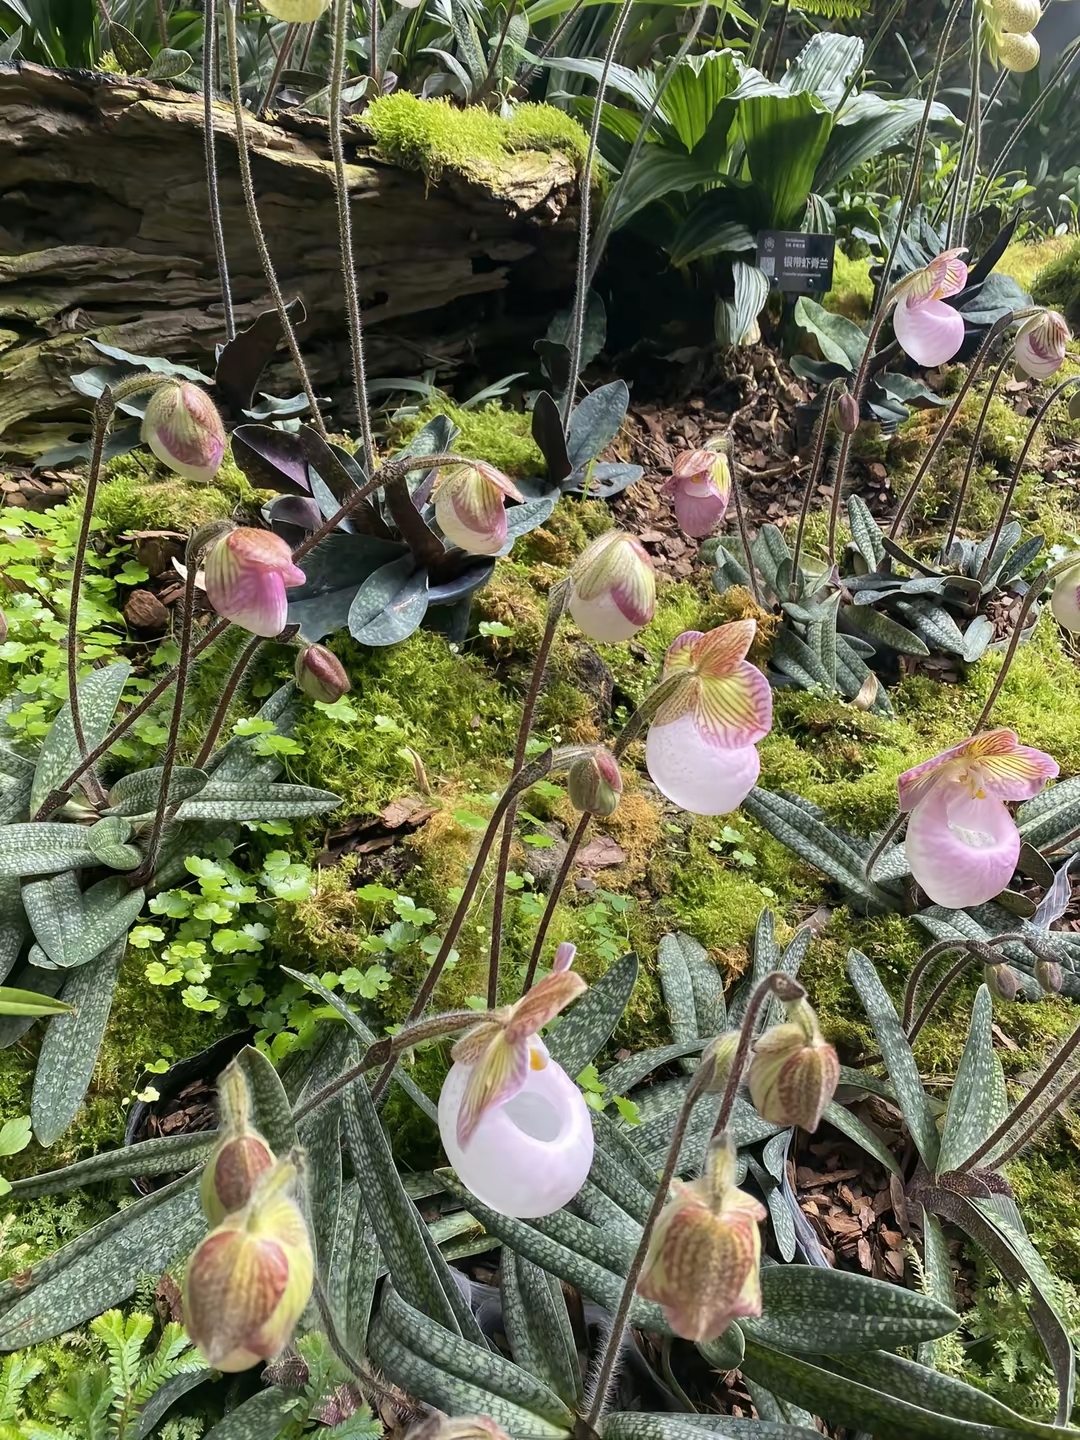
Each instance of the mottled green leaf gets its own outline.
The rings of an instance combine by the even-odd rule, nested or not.
[[[993,1003],[988,986],[980,985],[974,1002],[968,1036],[950,1096],[942,1137],[937,1167],[938,1175],[954,1170],[992,1133],[1005,1117],[1008,1106],[1004,1075],[1001,1064],[993,1048]]]
[[[194,1133],[159,1137],[94,1155],[65,1167],[12,1182],[12,1195],[30,1199],[45,1195],[72,1191],[88,1185],[141,1176],[152,1176],[186,1171],[201,1163],[209,1153],[216,1139],[215,1130]]]
[[[892,1174],[900,1176],[901,1172],[898,1162],[882,1139],[867,1125],[843,1106],[835,1102],[830,1102],[823,1113],[823,1118],[876,1158]]]
[[[234,1409],[205,1434],[204,1440],[266,1440],[281,1433],[291,1416],[297,1413],[302,1417],[307,1408],[307,1402],[303,1394],[288,1393],[276,1386],[259,1391]]]
[[[705,1413],[692,1415],[656,1414],[637,1412],[618,1412],[605,1415],[602,1430],[603,1440],[702,1440],[703,1435],[709,1434],[733,1440],[809,1440],[811,1436],[820,1439],[819,1430],[750,1418],[742,1419],[721,1414]]]
[[[659,941],[657,968],[670,1023],[673,1041],[677,1043],[685,1043],[699,1038],[694,992],[689,969],[679,937],[667,934]]]
[[[931,1297],[855,1273],[810,1266],[788,1264],[764,1266],[762,1270],[762,1316],[739,1321],[748,1337],[789,1350],[814,1354],[840,1354],[915,1344],[950,1333],[959,1326],[959,1317]]]
[[[799,856],[867,904],[880,907],[886,904],[877,886],[867,881],[864,872],[864,857],[851,841],[831,828],[805,803],[795,796],[771,792],[756,786],[743,802],[743,808],[771,834]]]
[[[121,776],[110,789],[108,797],[111,809],[119,816],[134,816],[154,811],[159,803],[163,766],[157,766]],[[176,766],[173,770],[169,782],[168,805],[178,804],[198,794],[206,785],[209,778],[206,771],[197,768]]]
[[[570,1075],[576,1077],[595,1057],[609,1039],[624,1012],[636,981],[638,965],[636,953],[630,952],[617,961],[586,993],[566,1015],[556,1030],[545,1040],[552,1058]]]
[[[501,1272],[504,1324],[515,1362],[544,1383],[572,1410],[580,1404],[583,1392],[581,1373],[563,1291],[558,1280],[525,1257],[505,1250]]]
[[[246,1078],[252,1103],[252,1124],[266,1140],[276,1155],[284,1157],[299,1146],[299,1137],[286,1091],[271,1061],[261,1052],[252,1046],[247,1046],[239,1052],[236,1061]]]
[[[175,819],[182,822],[197,820],[230,821],[259,821],[310,816],[334,809],[340,802],[340,798],[330,792],[299,784],[220,780],[214,775],[199,794],[181,804]]]
[[[881,539],[881,530],[862,497],[853,493],[847,500],[847,512],[853,542],[871,572],[875,570],[886,554]]]
[[[0,828],[0,876],[47,875],[93,863],[96,857],[88,842],[86,827],[52,822],[30,822],[23,824],[12,824]]]
[[[89,673],[77,686],[82,727],[87,752],[98,745],[110,728],[124,687],[131,673],[131,665],[124,660]],[[65,702],[44,739],[35,769],[30,800],[30,813],[35,813],[52,792],[78,766],[80,755],[72,722],[70,702]]]

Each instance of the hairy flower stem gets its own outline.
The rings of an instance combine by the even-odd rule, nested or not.
[[[574,0],[574,3],[567,12],[529,65],[524,68],[518,78],[517,87],[522,90],[527,88],[545,60],[571,23],[575,20],[585,4],[585,0]]]
[[[880,315],[891,286],[891,276],[906,222],[920,185],[923,155],[934,103],[952,30],[966,0],[953,0],[943,25],[927,89],[926,99],[911,154],[910,168],[905,189],[896,218],[893,236],[884,266],[873,313],[875,317]]]
[[[1078,1025],[1051,1058],[1043,1072],[1013,1109],[979,1147],[956,1168],[962,1173],[971,1170],[985,1157],[990,1155],[1032,1108],[1062,1071],[1065,1065],[1080,1046],[1080,1025]],[[1009,1151],[994,1160],[995,1168],[1014,1156],[1036,1130],[1064,1101],[1080,1079],[1078,1074],[1054,1099],[1052,1104],[1039,1114],[1035,1124],[1010,1146]]]
[[[513,757],[513,773],[520,771],[525,762],[529,738],[551,650],[560,620],[569,598],[569,583],[564,580],[553,587],[549,594],[545,627],[535,659],[529,686],[523,705]],[[507,806],[503,827],[494,884],[487,994],[488,1009],[494,1009],[497,1002],[507,876],[513,842],[517,802]]]
[[[1003,355],[995,370],[988,387],[978,421],[968,451],[964,474],[955,500],[948,534],[942,549],[942,558],[946,559],[955,541],[976,460],[980,450],[981,440],[993,398],[1006,368],[1014,356],[1011,345]]]
[[[764,70],[766,77],[771,80],[775,77],[775,73],[779,63],[783,41],[785,36],[790,9],[791,0],[783,0],[783,6],[772,48]]]
[[[381,94],[381,80],[378,56],[380,32],[380,0],[369,0],[368,18],[369,24],[369,73],[372,83],[374,93],[371,99]]]
[[[154,874],[169,808],[168,795],[177,752],[190,671],[196,582],[201,546],[194,550],[189,546],[186,568],[176,680],[169,730],[160,770],[160,785],[155,813],[147,840],[144,861],[132,877],[134,886],[146,884]]]
[[[204,0],[204,29],[202,67],[204,134],[204,152],[209,211],[217,271],[221,290],[226,339],[230,342],[236,334],[235,320],[225,244],[216,159],[216,138],[214,124],[214,63],[217,40],[217,23],[216,0]]]
[[[352,0],[335,0],[335,16],[329,104],[329,123],[334,172],[342,271],[353,369],[354,392],[361,430],[365,472],[372,477],[375,467],[375,449],[367,393],[361,306],[354,259],[351,215],[343,137],[343,96],[348,19],[352,11]],[[377,12],[378,0],[371,0],[372,16]],[[372,57],[372,75],[376,63]]]
[[[195,768],[201,769],[211,756],[237,690],[252,660],[263,642],[264,637],[252,636],[239,654],[222,692],[202,745],[193,763]]]
[[[224,0],[226,42],[240,179],[250,225],[264,274],[292,360],[308,402],[312,423],[323,438],[327,437],[327,431],[276,274],[257,207],[247,140],[246,124],[240,81],[235,7],[239,0]]]
[[[1031,448],[1038,432],[1053,405],[1067,390],[1080,384],[1080,375],[1074,375],[1056,385],[1037,412],[1027,434],[1003,500],[996,525],[978,579],[984,580],[992,558],[996,549]]]
[[[800,582],[800,563],[805,531],[812,497],[819,482],[825,456],[830,415],[839,381],[834,380],[829,383],[824,392],[810,468],[805,486],[797,525],[792,558],[792,575],[788,598],[795,600]]]
[[[978,180],[978,170],[981,153],[983,109],[981,86],[981,76],[983,52],[983,38],[981,17],[976,7],[973,11],[972,59],[971,64],[971,83],[969,100],[970,116],[969,121],[970,137],[969,172],[967,182],[963,189],[964,195],[955,242],[951,228],[947,246],[955,244],[965,245],[968,221],[971,213],[974,190]],[[961,188],[958,182],[958,195]]]
[[[421,1017],[446,964],[470,907],[500,826],[509,809],[523,792],[549,772],[554,753],[549,749],[531,763],[516,770],[490,818],[455,912],[444,936],[439,950],[403,1024],[408,1025]],[[372,1100],[377,1100],[385,1088],[396,1064],[396,1056],[387,1061],[372,1090]]]
[[[478,98],[482,98],[496,81],[498,65],[508,36],[509,28],[517,9],[518,0],[509,0],[497,43],[491,57],[486,75]]]
[[[668,1152],[637,1248],[631,1262],[607,1339],[598,1371],[591,1404],[583,1423],[583,1434],[595,1436],[613,1382],[637,1286],[657,1221],[667,1201],[679,1159],[682,1145],[695,1105],[704,1093],[713,1075],[714,1066],[703,1063],[689,1080],[684,1099],[673,1128]]]
[[[573,410],[580,371],[589,278],[588,261],[593,166],[597,149],[604,101],[610,69],[628,23],[634,0],[621,0],[621,8],[606,51],[597,88],[586,156],[582,172],[576,285],[570,336],[570,358],[567,385],[562,408],[563,424],[567,424]]]
[[[906,0],[893,0],[893,3],[883,18],[877,30],[865,49],[860,65],[856,66],[847,82],[839,104],[835,107],[834,114],[838,116],[842,113],[860,76],[867,73],[870,62],[886,35],[891,33],[896,18]]]
[[[864,874],[867,881],[873,885],[873,869],[889,845],[906,824],[907,816],[902,813],[896,813],[887,825],[885,830],[869,854],[864,867]]]
[[[972,733],[977,734],[988,726],[990,714],[1004,685],[1023,635],[1027,618],[1034,604],[1045,588],[1048,576],[1044,569],[1031,583],[1022,601],[1003,661]]]
[[[549,928],[561,894],[567,882],[574,862],[593,818],[591,812],[584,812],[579,818],[577,826],[569,841],[559,871],[549,892],[530,956],[522,991],[524,996],[532,987]]]
[[[1056,1113],[1063,1107],[1080,1085],[1080,1070],[1061,1086],[1061,1089],[1032,1118],[1027,1125],[1012,1139],[1007,1148],[994,1157],[993,1164],[996,1171],[1001,1169],[1020,1154],[1040,1128]],[[969,1162],[965,1161],[961,1169],[967,1169]]]
[[[298,22],[288,24],[269,80],[254,114],[257,119],[261,118],[265,111],[272,103],[277,91],[284,68],[300,28]]]
[[[833,483],[829,509],[827,545],[827,563],[830,568],[835,562],[836,544],[839,516],[847,467],[854,438],[854,433],[845,431],[842,435],[834,470]],[[874,356],[878,339],[887,314],[887,308],[883,305],[878,307],[872,319],[864,351],[853,384],[851,392],[858,415]]]
[[[737,472],[737,466],[732,448],[729,443],[729,469],[731,488],[731,498],[734,504],[737,529],[747,563],[747,570],[754,599],[759,606],[762,604],[762,596],[752,552],[748,529]]]
[[[996,341],[1006,328],[1028,312],[1012,312],[1000,318],[991,326],[971,363],[962,385],[932,441],[918,470],[904,493],[889,529],[889,538],[896,538],[919,489],[958,416],[964,402]]]
[[[380,1382],[349,1349],[339,1332],[330,1302],[321,1279],[316,1273],[313,1282],[312,1294],[329,1347],[343,1367],[353,1376],[365,1400],[375,1409],[378,1401],[389,1406],[404,1418],[413,1418],[421,1414],[422,1406],[401,1390],[392,1390]]]
[[[702,0],[689,30],[678,50],[668,64],[642,118],[630,150],[619,177],[605,201],[588,265],[588,284],[592,282],[613,230],[617,210],[631,173],[647,140],[649,130],[666,92],[678,69],[694,44],[714,0]],[[717,34],[721,35],[726,12],[726,0],[717,23]]]
[[[715,1082],[715,1062],[705,1059],[689,1080],[683,1103],[673,1129],[666,1161],[644,1225],[641,1238],[630,1266],[600,1364],[591,1405],[585,1420],[585,1433],[596,1433],[610,1390],[621,1349],[636,1289],[657,1221],[668,1200],[671,1184],[678,1166],[683,1142],[695,1103]],[[762,1006],[773,994],[787,1001],[805,997],[806,991],[797,981],[780,972],[772,972],[763,979],[755,990],[743,1019],[738,1047],[727,1078],[717,1121],[713,1133],[715,1138],[726,1128],[753,1042],[755,1026]]]
[[[1019,933],[1006,933],[986,940],[954,939],[939,941],[932,945],[922,954],[911,972],[905,991],[902,1022],[909,1042],[913,1043],[942,996],[961,972],[975,959],[984,964],[1002,963],[1001,958],[987,954],[987,949],[1015,942],[1023,943],[1025,937]],[[935,989],[919,1014],[918,1018],[913,1021],[914,1008],[920,983],[930,965],[942,955],[954,950],[966,952]]]

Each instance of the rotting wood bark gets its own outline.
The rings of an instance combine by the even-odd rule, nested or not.
[[[88,428],[90,403],[70,387],[69,374],[103,361],[88,337],[137,353],[160,355],[213,372],[215,346],[225,338],[207,206],[203,161],[202,98],[137,79],[16,64],[0,66],[0,440],[7,456],[35,454]],[[352,121],[347,138],[358,278],[367,329],[370,374],[417,374],[435,366],[466,363],[479,352],[500,359],[500,347],[528,348],[573,282],[577,189],[574,163],[564,155],[523,152],[486,186],[448,172],[437,182],[378,159],[360,123]],[[299,335],[318,392],[332,396],[331,424],[350,424],[348,344],[342,300],[331,162],[325,123],[311,117],[280,117],[272,124],[249,119],[248,130],[260,210],[284,293],[301,297],[307,314]],[[270,305],[240,195],[231,110],[218,103],[215,116],[224,225],[239,328]],[[299,388],[284,352],[263,381],[276,394],[294,394]]]

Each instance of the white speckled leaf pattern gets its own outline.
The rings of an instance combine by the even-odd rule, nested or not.
[[[546,1043],[551,1056],[571,1078],[576,1078],[594,1058],[611,1036],[627,1005],[637,977],[638,961],[635,953],[631,952],[619,959],[610,968],[565,1015],[557,1029],[547,1038]]]
[[[1001,1064],[992,1046],[993,1002],[988,986],[981,984],[974,1002],[968,1036],[951,1092],[942,1136],[937,1168],[939,1175],[955,1169],[991,1134],[1005,1117],[1008,1105],[1004,1075]]]
[[[117,1179],[173,1173],[186,1170],[200,1163],[208,1154],[215,1140],[215,1131],[159,1137],[109,1151],[104,1151],[68,1166],[13,1182],[11,1194],[26,1199],[74,1190],[84,1186]]]
[[[91,750],[103,739],[112,723],[124,687],[131,672],[130,663],[122,661],[88,673],[79,683],[78,688],[81,721],[87,749]],[[65,702],[44,739],[35,769],[30,800],[30,811],[34,814],[57,785],[64,781],[79,762],[80,754],[74,734],[69,703]]]
[[[674,1043],[687,1043],[699,1038],[696,1009],[690,971],[679,938],[674,935],[666,935],[659,941],[657,967],[661,986],[670,1021],[672,1036]]]
[[[820,1440],[820,1432],[815,1429],[714,1414],[686,1415],[619,1412],[606,1415],[603,1426],[603,1440],[699,1440],[706,1434],[737,1440],[809,1440],[811,1436]]]
[[[747,1336],[766,1343],[809,1354],[841,1354],[911,1345],[950,1333],[959,1323],[958,1317],[934,1298],[862,1275],[803,1265],[766,1265],[762,1271],[763,1315],[739,1321]]]
[[[506,1249],[503,1254],[501,1277],[504,1322],[514,1361],[545,1384],[572,1410],[579,1404],[582,1396],[582,1381],[564,1296],[559,1281],[529,1260]]]

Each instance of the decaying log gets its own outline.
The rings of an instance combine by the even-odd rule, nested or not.
[[[135,78],[0,64],[0,442],[6,454],[32,454],[85,428],[89,402],[70,388],[70,373],[103,362],[88,336],[136,353],[162,355],[213,373],[215,346],[225,338],[207,210],[201,98]],[[437,183],[380,159],[359,122],[349,121],[349,180],[358,278],[367,329],[370,374],[413,374],[512,344],[519,353],[540,334],[572,281],[577,184],[573,161],[560,154],[521,153],[485,186],[447,172]],[[261,214],[284,293],[301,297],[307,316],[299,335],[318,392],[333,397],[332,423],[350,424],[348,345],[343,311],[332,172],[326,125],[317,119],[284,116],[272,124],[249,120],[249,141]],[[215,124],[225,234],[239,328],[270,304],[242,201],[231,108],[218,103]],[[266,387],[283,396],[300,389],[284,358],[267,372]]]

